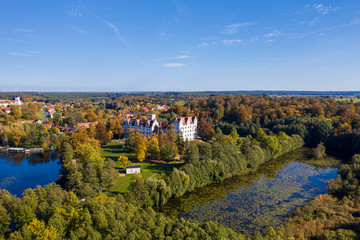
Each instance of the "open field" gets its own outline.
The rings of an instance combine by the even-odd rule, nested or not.
[[[103,157],[113,159],[111,160],[117,161],[117,160],[120,155],[124,155],[128,157],[131,162],[137,162],[136,156],[135,153],[133,153],[129,152],[124,149],[124,143],[120,143],[116,140],[112,140],[108,145],[102,147],[101,152],[101,156]]]
[[[127,152],[124,148],[124,143],[120,143],[116,140],[112,140],[112,142],[102,148],[101,152],[101,156],[107,158],[111,159],[116,162],[119,156],[119,155],[123,155],[127,156],[132,163],[132,165],[141,165],[141,175],[144,180],[148,178],[154,174],[162,165],[162,164],[147,162],[139,162],[137,161],[135,153]],[[120,177],[116,180],[115,184],[111,190],[113,192],[118,192],[122,193],[126,191],[131,182],[131,177],[134,175],[127,175],[124,177]],[[157,173],[153,176],[156,178],[160,177],[162,173],[170,174],[174,166],[175,167],[179,167],[183,164],[173,163],[175,164],[167,164]],[[125,173],[125,169],[121,169],[117,166],[117,170],[122,173]]]
[[[352,101],[356,103],[356,102],[360,102],[360,99],[356,98],[355,99],[349,98],[335,98],[336,101]]]
[[[127,175],[124,177],[120,177],[116,180],[114,185],[111,189],[112,192],[117,192],[124,193],[127,189],[131,183],[133,174],[129,174],[131,175]],[[141,167],[141,174],[143,179],[145,180],[148,178],[158,170],[161,166],[162,165],[150,163],[134,163],[131,165],[140,165]],[[123,170],[119,170],[123,173],[125,173],[125,170],[121,169]],[[157,175],[161,176],[157,173],[156,175]]]
[[[181,105],[185,105],[187,102],[186,102],[182,100],[179,101],[175,103]]]

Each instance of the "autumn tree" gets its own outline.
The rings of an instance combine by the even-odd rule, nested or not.
[[[108,133],[104,124],[100,122],[96,125],[95,136],[95,138],[99,141],[102,146],[105,145],[111,141],[111,137],[109,133]]]
[[[136,156],[138,160],[138,161],[142,162],[146,157],[147,149],[148,142],[145,136],[139,133],[136,133],[135,136],[135,150]]]
[[[14,116],[15,119],[20,119],[22,115],[21,109],[17,108],[15,108],[11,111],[11,115]]]
[[[110,118],[107,123],[107,129],[113,133],[113,137],[116,138],[121,138],[124,134],[124,130],[119,119],[120,118]]]
[[[153,159],[159,159],[160,155],[160,150],[159,146],[158,139],[156,136],[152,136],[149,141],[147,152],[150,154],[150,158]]]
[[[211,140],[215,133],[214,129],[213,128],[210,123],[203,118],[202,118],[198,126],[198,131],[197,131],[199,136],[206,140]]]
[[[131,165],[131,161],[127,159],[129,158],[128,157],[123,155],[120,155],[118,158],[117,163],[118,161],[119,168],[125,168],[127,166]]]
[[[230,130],[230,134],[234,141],[236,141],[239,137],[239,136],[235,127],[232,127],[231,132]]]

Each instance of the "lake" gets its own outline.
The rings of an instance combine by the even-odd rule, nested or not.
[[[262,165],[257,170],[247,174],[230,178],[219,184],[215,184],[201,188],[186,194],[179,198],[173,199],[166,205],[159,210],[167,215],[186,218],[187,219],[195,219],[202,222],[211,221],[215,221],[231,228],[237,232],[245,234],[249,234],[255,231],[261,231],[269,227],[275,227],[280,225],[295,209],[314,199],[316,196],[327,193],[327,181],[336,178],[337,174],[337,169],[327,167],[317,168],[308,164],[306,160],[312,157],[309,153],[309,149],[304,148],[285,155]],[[334,158],[328,157],[328,161],[336,161]]]
[[[29,155],[19,154],[0,154],[0,189],[4,189],[8,190],[12,194],[20,197],[23,191],[28,188],[35,188],[39,185],[43,186],[52,182],[54,182],[58,179],[59,173],[61,166],[57,157],[55,153],[51,152],[46,152],[44,153],[34,153]]]

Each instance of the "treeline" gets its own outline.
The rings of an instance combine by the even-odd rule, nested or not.
[[[263,131],[259,131],[257,140],[249,137],[241,144],[240,150],[232,140],[227,136],[220,133],[216,134],[212,144],[205,142],[201,142],[197,144],[190,142],[185,145],[186,151],[186,164],[179,169],[174,168],[171,174],[163,179],[149,179],[145,181],[139,177],[136,178],[125,194],[125,199],[134,204],[142,207],[151,206],[159,206],[163,205],[172,197],[178,197],[182,195],[186,192],[213,183],[218,183],[229,177],[247,172],[252,169],[256,169],[259,165],[271,159],[273,159],[295,149],[302,147],[304,143],[301,137],[297,135],[289,136],[282,132],[278,135],[267,136]]]
[[[36,147],[47,149],[49,149],[56,140],[55,132],[52,131],[46,127],[40,124],[14,124],[10,126],[3,126],[0,130],[0,145],[2,146],[23,147],[27,148]]]
[[[93,132],[84,128],[79,128],[78,131],[69,135],[62,135],[60,136],[57,148],[61,158],[62,168],[57,182],[66,190],[73,192],[80,198],[94,197],[103,192],[108,193],[114,182],[118,178],[118,174],[115,163],[113,160],[102,158],[100,154],[101,148],[100,141],[93,137],[97,135],[97,131]]]
[[[268,122],[291,117],[311,117],[331,121],[333,124],[335,133],[351,132],[353,130],[360,128],[360,103],[356,103],[349,101],[337,101],[331,98],[311,97],[279,97],[275,96],[271,97],[267,95],[258,96],[242,95],[228,95],[220,96],[200,97],[190,101],[183,106],[177,105],[173,105],[171,110],[177,114],[182,115],[189,111],[191,115],[195,115],[199,118],[206,118],[215,125],[219,124],[219,126],[230,124],[238,125],[240,134],[244,136],[250,133],[254,133],[258,130],[255,128],[260,126],[264,127]],[[244,131],[245,135],[240,133]]]
[[[149,239],[244,239],[241,235],[219,224],[213,222],[201,223],[194,221],[167,217],[162,214],[156,212],[150,208],[144,209],[138,208],[125,202],[121,195],[116,198],[107,196],[100,194],[95,197],[86,199],[86,201],[79,201],[77,197],[74,193],[63,190],[59,185],[53,183],[41,188],[25,190],[22,198],[17,198],[11,195],[5,190],[0,190],[0,238],[29,240],[34,239],[46,239],[50,240],[61,239],[112,239],[140,239],[144,240]]]
[[[360,154],[355,154],[349,164],[342,164],[339,170],[339,174],[337,178],[332,180],[328,183],[329,194],[321,195],[314,200],[302,207],[297,209],[288,220],[286,225],[272,232],[273,237],[286,238],[292,236],[298,239],[360,239],[360,220],[358,214],[360,210],[360,187],[359,183],[360,177]]]
[[[345,150],[351,152],[358,152],[347,162],[342,162],[339,168],[337,178],[329,181],[328,186],[329,193],[317,197],[312,201],[296,209],[293,214],[289,217],[284,225],[274,230],[271,228],[267,230],[262,234],[258,233],[251,237],[253,239],[288,239],[292,238],[299,239],[360,239],[360,220],[359,216],[360,208],[360,147],[355,142],[347,141],[341,144],[342,139],[357,139],[359,134],[353,133],[337,138],[333,138],[327,143],[332,146],[340,144],[339,149],[349,143]]]

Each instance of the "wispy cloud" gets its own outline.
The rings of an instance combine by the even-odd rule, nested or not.
[[[314,16],[313,19],[300,21],[300,24],[308,24],[313,25],[319,21],[325,16],[333,12],[336,12],[338,9],[338,7],[334,7],[329,5],[319,4],[308,4],[304,6],[302,11],[298,12],[301,14],[307,13],[311,13],[315,14],[315,18]]]
[[[181,63],[165,63],[163,66],[163,67],[168,68],[176,68],[185,66],[185,64]]]
[[[113,24],[108,21],[104,20],[106,21],[104,21],[107,26],[112,29],[115,34],[119,34],[119,28]]]
[[[172,17],[170,18],[165,18],[163,19],[163,23],[161,27],[160,28],[156,30],[156,34],[157,34],[162,38],[168,35],[168,28],[172,25],[178,23],[180,20],[178,18]]]
[[[240,39],[224,39],[226,40],[221,40],[221,42],[225,45],[232,45],[234,44],[244,42]]]
[[[275,42],[278,37],[286,35],[284,34],[280,31],[276,30],[273,31],[265,34],[263,35],[265,36],[263,36],[265,40],[263,41],[266,43],[268,43]]]
[[[187,59],[191,57],[187,55],[186,55],[181,55],[174,58],[175,59]]]
[[[197,47],[208,47],[209,45],[209,43],[205,42],[203,42],[199,44],[198,43]]]
[[[267,38],[272,38],[276,37],[281,36],[282,33],[280,31],[276,30],[274,31],[273,31],[269,33],[264,34],[264,37]]]
[[[38,51],[33,51],[29,50],[28,52],[27,50],[27,53],[34,54],[40,54],[40,52]]]
[[[34,56],[38,54],[39,54],[41,53],[37,51],[33,51],[29,50],[30,51],[22,52],[7,52],[8,55],[16,56],[25,57],[29,57]]]
[[[313,10],[320,14],[321,15],[326,15],[330,13],[330,12],[334,12],[338,9],[331,6],[327,6],[322,4],[308,4],[304,6],[304,9],[308,9]]]
[[[222,32],[222,33],[227,34],[234,34],[239,32],[242,27],[245,27],[250,26],[255,24],[255,22],[241,22],[243,23],[238,23],[232,24],[225,26]]]
[[[359,25],[360,23],[360,18],[356,18],[352,20],[348,25]]]
[[[68,13],[70,16],[79,17],[83,16],[84,12],[85,9],[84,9],[83,5],[79,5],[77,6],[73,6]]]
[[[8,52],[7,54],[9,55],[16,56],[29,57],[34,55],[32,55],[27,53],[13,52]]]
[[[188,7],[182,2],[178,0],[172,0],[172,1],[174,4],[178,13],[181,14],[186,11],[187,11]]]
[[[125,44],[129,46],[129,44],[127,40],[120,32],[118,27],[114,24],[106,20],[99,17],[97,17],[99,20],[103,22],[114,32],[118,39],[119,39]]]
[[[72,30],[78,33],[85,34],[87,33],[87,31],[81,28],[75,27],[73,25]]]

